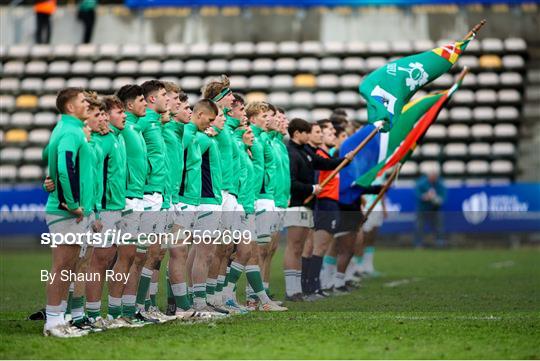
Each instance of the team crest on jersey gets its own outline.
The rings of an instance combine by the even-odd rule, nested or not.
[[[402,67],[398,67],[398,70],[402,71],[407,72],[409,76],[406,80],[406,84],[409,88],[412,91],[425,84],[428,82],[429,75],[424,69],[422,64],[418,62],[410,63],[408,68]]]

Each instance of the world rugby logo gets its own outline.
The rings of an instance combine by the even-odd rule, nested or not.
[[[489,203],[487,194],[485,192],[474,194],[472,196],[462,202],[462,209],[464,217],[468,223],[475,225],[482,223],[487,217],[488,213],[488,207]]]

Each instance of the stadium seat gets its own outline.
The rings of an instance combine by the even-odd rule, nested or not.
[[[183,70],[183,62],[179,60],[173,59],[175,60],[167,60],[162,63],[161,70],[163,73],[170,74],[178,74],[182,72]]]
[[[498,98],[499,102],[504,103],[520,103],[521,101],[521,96],[520,92],[515,89],[503,89],[498,91]]]
[[[359,57],[348,57],[344,59],[343,58],[342,66],[342,70],[351,73],[359,73],[366,72],[367,70],[365,60]]]
[[[201,78],[197,76],[186,76],[181,78],[181,88],[185,90],[191,91],[196,90],[194,91],[199,91],[203,84]]]
[[[25,63],[21,61],[9,61],[4,64],[3,65],[2,72],[3,70],[3,75],[21,75],[24,73],[25,69]]]
[[[49,64],[48,69],[48,73],[50,74],[67,76],[70,72],[71,64],[67,61],[59,60],[61,61],[54,61]]]
[[[291,102],[292,106],[301,107],[311,107],[313,103],[313,95],[311,92],[305,91],[299,91],[291,94]]]
[[[16,166],[12,165],[0,165],[0,179],[8,183],[14,183],[16,179],[17,174],[17,170]]]
[[[334,74],[321,74],[323,75],[318,75],[316,79],[317,87],[322,89],[327,88],[338,88],[340,85],[338,76]]]
[[[502,57],[502,63],[505,69],[522,69],[525,65],[525,63],[524,58],[518,55],[506,55]]]
[[[118,58],[121,52],[120,46],[116,44],[102,44],[99,49],[99,57],[102,59],[108,58],[109,59],[114,59]]]
[[[42,109],[55,109],[56,107],[56,95],[44,95],[39,98],[39,107]]]
[[[56,59],[61,58],[66,59],[70,59],[74,58],[75,54],[75,46],[71,44],[59,44],[55,46],[54,47],[53,54]]]
[[[360,108],[356,113],[354,118],[359,121],[364,122],[366,122],[368,118],[367,108]]]
[[[55,113],[49,112],[39,112],[34,115],[33,124],[34,126],[45,127],[51,127],[56,124],[57,120],[57,116]]]
[[[413,46],[414,52],[421,52],[429,50],[434,48],[435,46],[434,42],[430,40],[424,39],[420,39],[422,40],[416,40],[413,42]]]
[[[508,106],[501,106],[496,108],[495,112],[495,116],[497,120],[498,121],[518,121],[519,117],[519,111],[516,107]]]
[[[504,46],[502,40],[495,38],[483,38],[481,42],[482,46],[482,50],[486,53],[499,53],[503,52],[504,48]]]
[[[493,136],[493,129],[491,125],[485,124],[474,124],[471,128],[471,133],[474,138],[488,138]]]
[[[15,107],[21,109],[27,109],[36,108],[38,105],[38,100],[36,96],[34,95],[25,94],[17,97]]]
[[[214,74],[221,74],[219,75],[226,73],[228,69],[228,61],[224,59],[212,59],[211,61],[210,59],[206,65],[207,72]]]
[[[444,74],[434,80],[432,84],[436,87],[439,88],[446,88],[450,87],[453,83],[454,79],[451,74],[446,73]],[[467,75],[466,79],[470,75]]]
[[[497,55],[482,55],[479,59],[479,65],[481,68],[490,69],[498,69],[502,67],[502,62],[501,58]],[[464,58],[465,56],[461,57]]]
[[[157,76],[157,74],[161,72],[161,62],[158,60],[145,60],[141,62],[140,61],[138,71],[143,74],[150,74],[156,76]]]
[[[67,80],[66,85],[68,87],[74,87],[87,88],[88,86],[88,78],[76,77],[74,78],[69,78],[71,79]]]
[[[323,51],[323,47],[321,43],[318,41],[305,41],[300,44],[300,50],[303,55],[309,55],[318,56]]]
[[[491,161],[490,168],[491,173],[498,174],[505,174],[512,173],[514,170],[514,166],[512,162],[508,160],[496,160],[492,162]]]
[[[342,62],[341,64],[341,59],[336,57],[326,57],[320,60],[320,67],[321,71],[326,72],[337,72],[341,70]]]
[[[15,78],[1,78],[0,81],[0,91],[3,93],[17,93],[19,90],[20,83],[19,79]]]
[[[371,41],[367,43],[367,49],[369,53],[380,55],[385,55],[389,54],[391,50],[390,45],[387,41]]]
[[[527,101],[538,103],[540,100],[540,86],[528,86],[526,89],[525,98],[526,96]]]
[[[255,52],[255,44],[251,42],[238,42],[234,44],[233,45],[233,53],[237,56],[252,56]]]
[[[435,143],[425,143],[427,144],[422,144],[419,148],[422,155],[422,156],[431,158],[435,158],[439,156],[440,155],[441,147],[439,144]]]
[[[0,109],[3,110],[8,111],[14,108],[16,102],[14,97],[10,95],[0,95]]]
[[[205,43],[195,43],[197,44],[193,44],[188,48],[190,57],[200,57],[205,58],[209,57],[210,52],[210,48],[209,44]]]
[[[18,44],[16,45],[11,45],[8,50],[8,56],[9,58],[20,59],[24,59],[28,57],[30,53],[30,46],[26,44]]]
[[[514,144],[509,142],[501,142],[497,143],[492,144],[492,154],[495,156],[514,156],[516,153],[516,148]]]
[[[444,154],[448,157],[463,157],[467,155],[467,145],[464,143],[450,143],[445,146],[444,150]]]
[[[392,41],[390,44],[390,48],[392,53],[397,54],[401,54],[406,55],[410,53],[412,53],[413,49],[412,43],[406,40],[398,40],[396,41]]]
[[[218,43],[213,43],[211,46],[210,52],[212,56],[217,58],[221,57],[225,57],[229,56],[232,52],[232,44],[227,42],[216,42]]]
[[[43,170],[40,166],[34,165],[24,165],[19,168],[18,172],[18,176],[21,180],[22,181],[28,181],[41,179],[43,176]]]
[[[509,52],[525,52],[527,48],[527,45],[524,39],[520,38],[508,38],[504,40],[504,46],[506,51]]]
[[[477,77],[476,75],[472,73],[468,73],[465,77],[462,83],[462,87],[470,87],[472,88],[477,86]]]
[[[116,65],[116,74],[134,74],[139,72],[138,69],[139,64],[138,61],[132,60],[124,60],[116,63],[108,61],[98,62],[95,65],[95,72],[99,74],[113,74],[115,65]]]
[[[373,71],[387,64],[388,60],[386,58],[382,57],[368,57],[366,61],[366,67],[368,72]]]
[[[256,44],[256,53],[260,55],[267,56],[274,56],[277,54],[278,48],[276,43],[274,42],[260,42]]]
[[[249,92],[248,94],[247,92],[245,99],[247,103],[253,102],[266,101],[267,101],[267,94],[264,92]],[[270,102],[273,104],[276,104],[272,102]]]
[[[448,137],[458,139],[465,138],[469,137],[470,133],[469,128],[467,125],[463,124],[453,124],[448,127]]]
[[[293,56],[300,53],[300,45],[298,42],[292,41],[285,41],[278,44],[278,53],[283,56],[289,56],[293,55]]]
[[[478,85],[482,87],[496,87],[499,83],[499,77],[496,73],[492,72],[485,72],[478,74],[477,79]]]
[[[252,64],[250,60],[248,59],[232,59],[229,63],[229,71],[232,73],[242,73],[251,72],[252,68]]]
[[[174,76],[164,76],[159,78],[159,80],[163,82],[169,82],[177,84],[179,84],[179,78]]]
[[[23,156],[24,161],[30,163],[41,163],[42,161],[42,153],[43,149],[39,147],[31,147],[24,149]]]
[[[367,45],[365,42],[359,41],[351,41],[346,43],[346,52],[350,55],[356,55],[365,54],[367,51]]]
[[[6,128],[10,122],[10,114],[9,114],[5,112],[0,112],[0,128]]]
[[[204,60],[194,59],[190,59],[192,60],[187,60],[184,64],[184,71],[189,74],[199,74],[203,73],[206,69],[206,64]]]
[[[512,124],[496,124],[494,128],[494,132],[495,136],[500,138],[515,137],[518,135],[518,131],[516,126]]]
[[[418,166],[416,162],[412,161],[406,161],[408,162],[404,163],[401,169],[400,174],[401,175],[408,177],[416,176],[418,172]]]
[[[256,75],[249,78],[249,80],[248,87],[254,89],[259,89],[266,90],[270,87],[271,81],[270,77],[269,77],[265,75]]]
[[[32,129],[28,134],[28,141],[31,143],[36,144],[43,145],[47,144],[50,138],[51,131],[48,129]]]
[[[98,56],[98,46],[95,44],[81,44],[77,46],[75,54],[77,59],[92,59]]]
[[[23,151],[21,148],[17,147],[7,147],[0,150],[0,161],[4,164],[9,163],[13,164],[14,163],[16,164],[20,162],[23,158]]]
[[[268,73],[270,73],[274,71],[274,62],[272,59],[268,58],[258,58],[253,61],[251,65],[252,65],[252,68],[253,72]]]
[[[145,44],[142,51],[143,57],[146,59],[160,59],[164,57],[165,55],[165,46],[162,44],[154,43],[156,44]]]
[[[491,107],[475,107],[473,111],[473,116],[475,121],[480,121],[478,122],[487,121],[491,121],[495,119],[495,110]]]
[[[343,88],[349,88],[357,90],[361,82],[362,78],[360,75],[354,74],[345,74],[340,77],[340,86]]]
[[[317,82],[315,76],[311,74],[298,74],[294,79],[294,83],[295,87],[306,88],[313,88],[315,87]]]
[[[354,91],[342,91],[337,94],[337,101],[338,105],[343,106],[356,106],[358,105],[360,100],[360,96],[358,92]]]
[[[235,89],[247,89],[249,84],[248,79],[247,77],[239,75],[234,75],[229,77],[230,83],[232,88]]]
[[[41,91],[43,86],[43,80],[39,78],[24,78],[20,85],[21,91],[26,92],[32,92],[36,93]]]
[[[497,101],[497,94],[495,90],[487,89],[483,89],[476,91],[475,96],[477,104],[478,103],[496,103]]]
[[[527,72],[527,81],[531,84],[540,84],[540,69],[529,69]]]
[[[89,88],[92,90],[99,92],[105,92],[112,88],[112,82],[110,78],[106,77],[95,77],[97,78],[92,78],[89,83]]]
[[[423,174],[427,174],[433,172],[439,172],[440,170],[440,163],[437,161],[424,161],[420,163],[420,167],[419,168],[421,173]]]
[[[324,108],[316,108],[312,110],[310,115],[311,117],[311,119],[315,120],[315,121],[323,119],[327,119],[331,116],[332,112],[330,109]]]
[[[308,110],[307,110],[303,108],[295,108],[297,109],[292,109],[287,112],[288,117],[289,119],[300,118],[311,122],[312,121],[310,117],[311,115]]]
[[[429,127],[429,128],[425,135],[426,139],[442,139],[446,137],[446,127],[443,125],[438,124],[434,124]]]
[[[23,143],[27,141],[28,139],[28,133],[26,130],[22,129],[9,129],[5,134],[4,139],[5,143]]]
[[[314,101],[315,105],[320,106],[330,106],[336,103],[336,97],[334,93],[333,92],[325,91],[319,91],[314,94]],[[339,99],[338,102],[339,104]]]
[[[489,162],[488,162],[484,160],[472,160],[467,163],[466,169],[467,167],[467,173],[470,174],[477,175],[481,174],[485,174],[489,172]]]
[[[461,175],[465,173],[465,169],[466,167],[464,162],[463,161],[455,160],[448,160],[443,163],[443,173],[447,175]]]
[[[18,112],[11,115],[11,125],[18,128],[26,128],[31,126],[33,122],[33,114],[29,112]]]
[[[306,57],[304,58],[300,58],[298,61],[297,66],[299,71],[306,72],[317,73],[319,70],[319,60],[316,58],[310,57]]]
[[[287,75],[283,74],[285,75],[277,75],[272,78],[271,88],[275,89],[289,89],[293,88],[294,84],[294,79],[291,75]]]
[[[141,45],[139,44],[127,44],[123,45],[120,51],[120,57],[124,59],[138,59],[142,54],[143,50]]]
[[[89,61],[86,61],[83,60],[79,61],[75,61],[71,66],[71,73],[78,75],[83,75],[90,74],[92,71],[93,67],[93,63]]]
[[[472,90],[461,89],[456,91],[452,98],[452,101],[459,104],[470,104],[474,103],[475,99],[475,94]]]
[[[296,59],[292,58],[280,58],[276,60],[275,65],[275,71],[278,72],[292,72],[296,71],[297,67]]]
[[[491,148],[489,144],[490,143],[477,142],[469,144],[468,148],[468,152],[471,157],[480,157],[489,156],[491,153]]]
[[[25,71],[26,75],[42,75],[47,73],[47,63],[44,61],[31,61],[26,64]]]
[[[323,50],[326,54],[335,55],[341,55],[347,52],[347,48],[345,44],[342,42],[327,42],[323,43]]]
[[[186,44],[180,43],[171,43],[166,45],[165,53],[167,57],[176,59],[179,58],[183,58],[187,57],[187,48]]]

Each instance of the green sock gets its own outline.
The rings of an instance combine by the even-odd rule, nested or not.
[[[69,292],[68,296],[66,309],[65,314],[71,314],[72,304],[74,289],[74,284],[72,283],[69,288]]]
[[[229,281],[230,266],[227,266],[225,279],[224,282],[223,287],[224,289],[227,285]]]
[[[191,308],[191,306],[188,295],[187,290],[187,284],[185,283],[179,283],[181,284],[177,284],[171,285],[171,288],[174,294],[176,307],[178,307],[182,309],[183,310],[187,310]]]
[[[144,310],[147,311],[150,309],[151,305],[152,305],[151,300],[150,298],[149,298],[144,301]]]
[[[269,302],[269,298],[264,289],[261,275],[259,266],[255,265],[247,265],[246,268],[246,276],[248,280],[249,284],[253,289],[258,298],[264,303]]]
[[[169,277],[169,273],[168,270],[166,274],[167,290],[167,302],[169,305],[175,303],[175,298],[170,281]]]
[[[122,310],[121,302],[121,298],[117,298],[109,296],[108,301],[108,314],[111,318],[115,319],[121,316]]]
[[[72,302],[72,320],[76,323],[82,321],[85,315],[84,312],[85,298],[84,296],[81,296],[77,297],[73,297]]]
[[[151,282],[149,288],[151,305],[155,307],[157,307],[157,301],[158,283],[156,282]]]
[[[151,281],[151,276],[152,278],[153,271],[145,267],[143,267],[140,278],[136,296],[136,304],[139,309],[143,309],[145,305],[146,296],[148,293]]]
[[[96,319],[101,316],[101,301],[96,301],[98,302],[86,302],[86,308],[87,316],[92,319]]]
[[[224,284],[225,276],[221,275],[219,275],[217,281],[217,283],[215,291],[217,293],[222,292],[223,288],[224,288]]]
[[[136,309],[135,302],[136,296],[134,295],[124,295],[122,298],[122,316],[128,318],[133,318],[135,315]]]
[[[209,295],[214,295],[216,288],[217,284],[217,280],[208,278],[206,281],[206,294]]]
[[[202,284],[194,284],[193,287],[193,303],[197,308],[202,307],[206,305],[206,289],[207,287],[205,283],[200,283]]]

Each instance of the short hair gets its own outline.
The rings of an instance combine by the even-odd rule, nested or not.
[[[246,115],[248,119],[250,119],[255,116],[261,113],[267,112],[270,108],[269,109],[268,103],[260,101],[261,102],[253,102],[248,104],[246,108]]]
[[[335,131],[335,136],[338,137],[343,133],[347,133],[346,132],[345,128],[340,125],[334,125]]]
[[[123,105],[127,105],[128,102],[133,101],[138,97],[142,95],[144,96],[142,87],[136,84],[131,84],[129,85],[125,85],[120,88],[116,93],[116,96],[125,104]]]
[[[77,87],[69,87],[60,90],[57,95],[56,102],[56,107],[59,112],[63,114],[67,111],[66,107],[67,103],[68,103],[78,96],[79,94],[84,92],[85,91],[81,88]]]
[[[282,114],[285,114],[285,109],[281,107],[276,107],[277,111]]]
[[[276,107],[272,104],[267,102],[267,103],[269,110],[271,110],[275,116],[276,112],[277,114],[277,110]]]
[[[103,106],[104,104],[104,109],[106,112],[110,112],[113,108],[120,108],[118,109],[124,110],[124,105],[120,99],[115,95],[110,95],[102,98]]]
[[[290,121],[288,128],[288,132],[291,139],[296,131],[303,133],[302,132],[310,133],[312,127],[310,123],[303,119],[299,118],[295,118]]]
[[[218,95],[225,89],[230,87],[230,81],[226,75],[221,75],[220,80],[213,80],[203,86],[201,90],[202,97],[209,99],[213,99]]]
[[[240,104],[243,105],[245,104],[245,101],[241,94],[237,93],[233,93],[234,100],[233,102],[233,106]]]
[[[342,116],[347,117],[348,115],[345,109],[341,108],[337,108],[333,110],[332,115],[338,115]]]
[[[331,121],[328,119],[321,119],[316,122],[321,128],[322,129],[324,129],[330,126],[328,125],[331,124]]]
[[[143,92],[144,97],[147,98],[154,93],[162,89],[165,89],[165,86],[163,82],[153,79],[155,80],[149,80],[140,85],[142,86],[141,87]]]
[[[188,96],[185,92],[181,91],[179,94],[179,98],[180,102],[187,102],[189,100]]]
[[[348,124],[348,120],[345,116],[334,114],[332,114],[329,119],[335,127],[336,125],[340,125],[344,127]]]
[[[176,83],[166,81],[168,82],[163,82],[165,89],[168,93],[170,92],[174,92],[179,94],[183,92],[182,91],[181,89]]]
[[[89,109],[91,109],[96,108],[100,110],[104,110],[104,104],[95,91],[86,91],[85,90],[84,95],[89,105]]]
[[[200,111],[211,111],[214,115],[218,116],[219,110],[217,106],[212,100],[204,98],[200,100],[196,103],[194,107],[193,112],[196,113]]]

